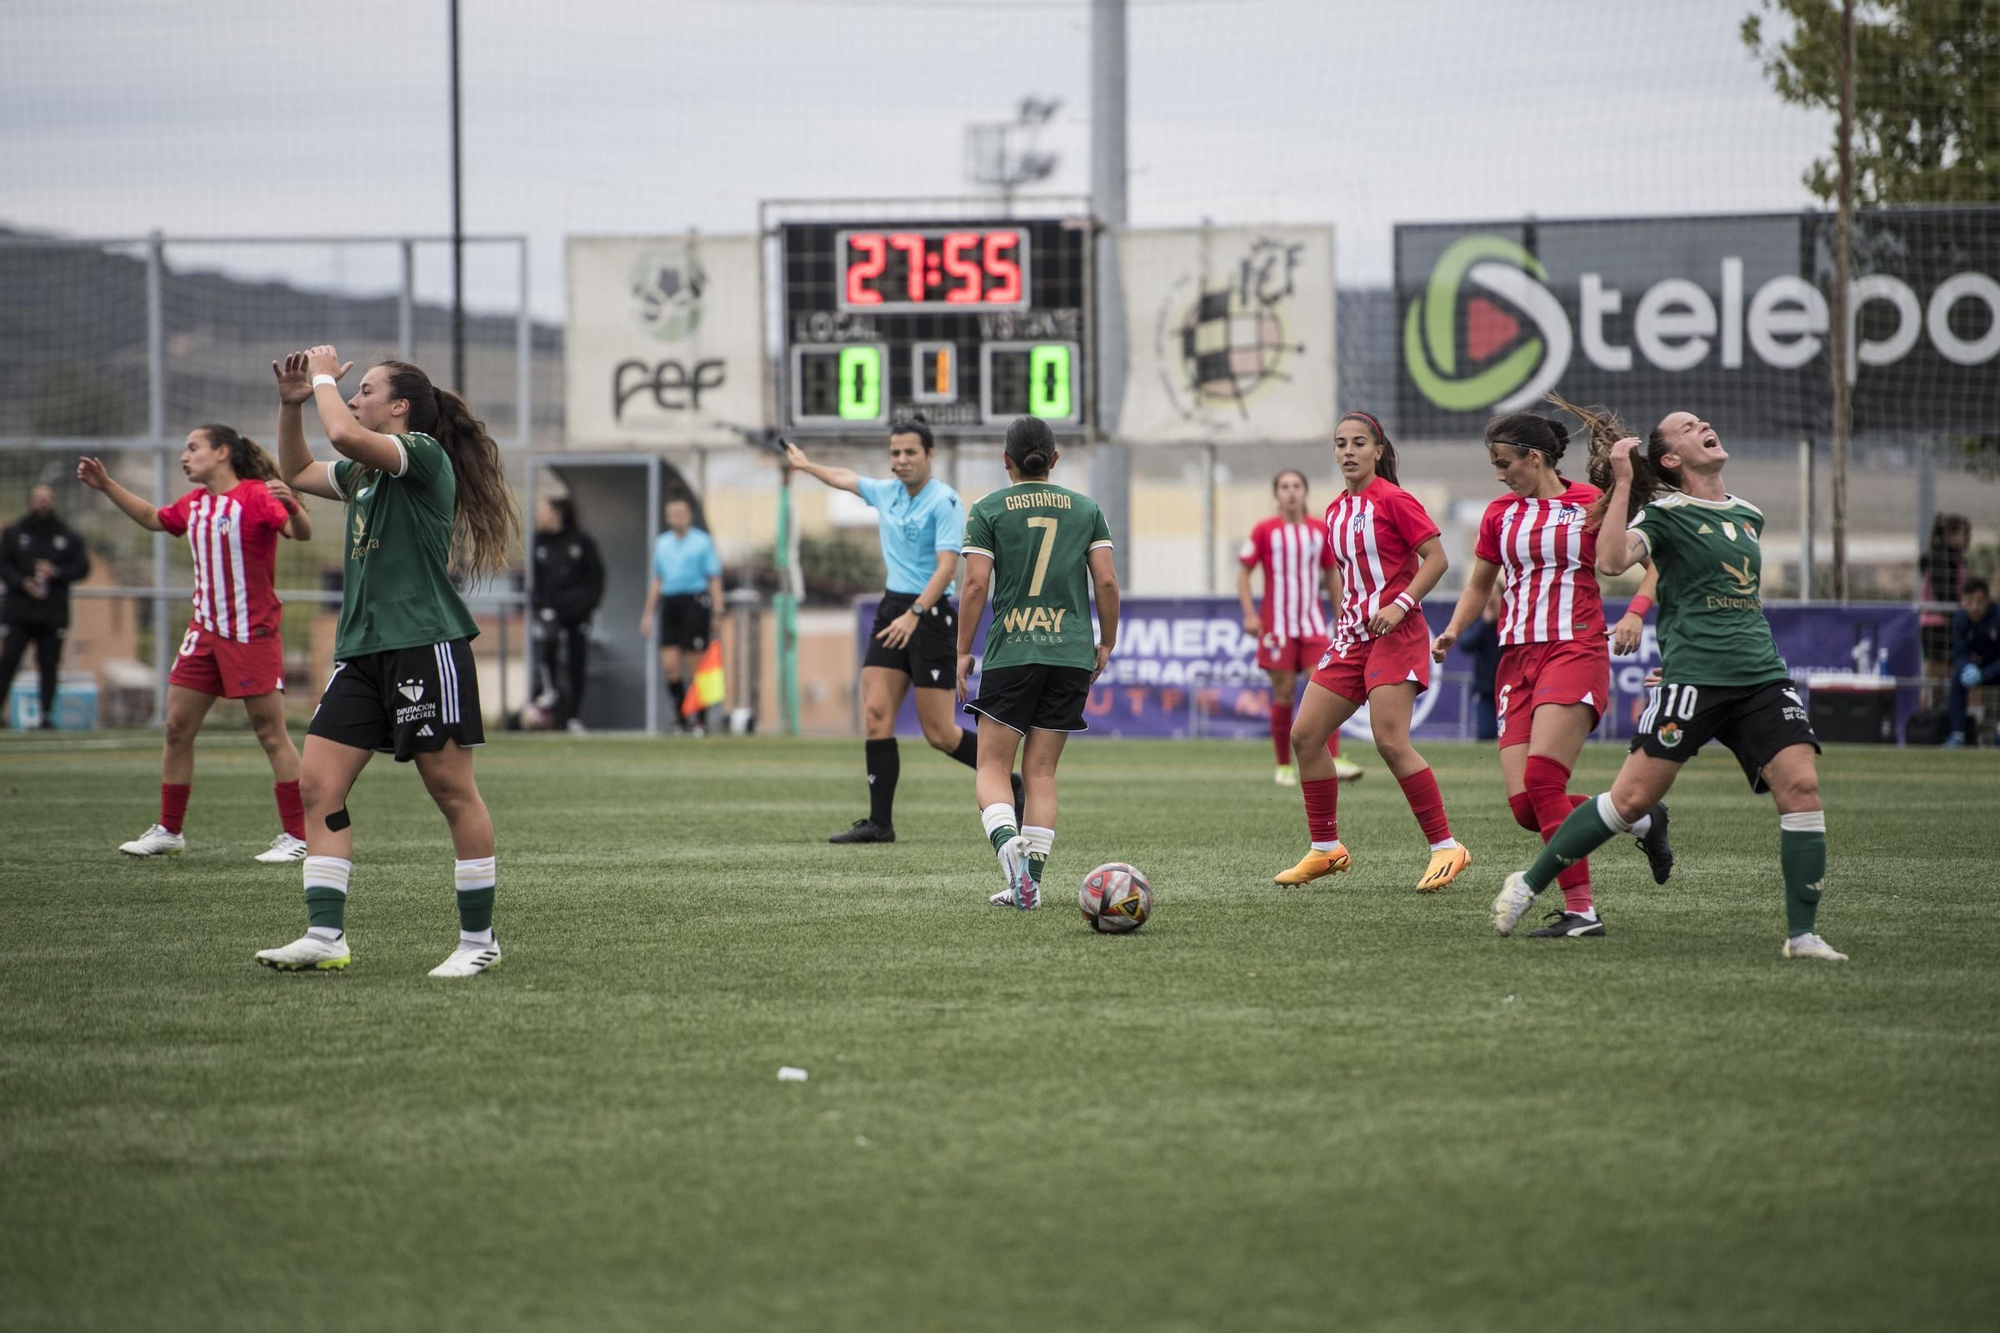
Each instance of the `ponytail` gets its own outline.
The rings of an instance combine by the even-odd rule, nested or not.
[[[241,434],[233,428],[219,423],[204,423],[196,428],[206,435],[212,448],[224,450],[229,456],[231,467],[239,480],[252,479],[265,482],[279,479],[280,474],[274,460],[253,440]]]
[[[1589,481],[1603,492],[1587,514],[1587,526],[1592,529],[1601,526],[1615,482],[1610,461],[1610,450],[1615,443],[1631,436],[1631,432],[1608,407],[1578,407],[1552,391],[1545,397],[1554,407],[1582,421],[1590,434],[1587,471]],[[1660,493],[1683,490],[1680,470],[1660,468],[1658,461],[1668,450],[1657,427],[1644,454],[1636,450],[1632,456],[1633,473],[1627,511],[1628,516],[1635,514]]]
[[[452,462],[456,483],[450,564],[453,571],[479,579],[490,578],[506,569],[511,551],[520,538],[520,521],[495,442],[461,396],[433,384],[420,368],[405,362],[392,360],[379,363],[389,370],[388,392],[391,399],[402,398],[409,402],[408,429],[433,436]]]

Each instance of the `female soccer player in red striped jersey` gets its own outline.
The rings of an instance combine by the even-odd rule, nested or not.
[[[1378,751],[1397,778],[1430,847],[1430,862],[1415,888],[1428,893],[1442,889],[1472,864],[1469,852],[1453,838],[1435,776],[1409,740],[1415,698],[1430,685],[1430,636],[1419,605],[1447,568],[1436,525],[1415,498],[1396,484],[1395,449],[1377,419],[1357,411],[1339,421],[1333,445],[1346,488],[1326,511],[1326,530],[1341,579],[1340,611],[1332,642],[1306,689],[1292,733],[1312,846],[1297,865],[1274,876],[1279,885],[1297,885],[1350,868],[1351,858],[1337,836],[1337,782],[1324,747],[1334,731],[1366,702]]]
[[[1323,524],[1310,518],[1307,508],[1308,481],[1302,472],[1288,468],[1274,477],[1273,488],[1279,512],[1255,525],[1239,552],[1238,590],[1243,629],[1257,639],[1257,665],[1268,674],[1271,685],[1270,716],[1278,785],[1296,785],[1290,745],[1299,673],[1310,671],[1329,646],[1328,630],[1320,602],[1321,585],[1334,596],[1334,561]],[[1327,742],[1340,781],[1354,781],[1363,775],[1359,766],[1339,757],[1339,730]],[[1251,570],[1261,568],[1264,593],[1261,607],[1252,601]]]
[[[1585,741],[1602,716],[1610,697],[1609,654],[1636,648],[1657,580],[1651,564],[1631,608],[1608,637],[1594,566],[1598,534],[1590,512],[1602,494],[1596,486],[1563,478],[1558,469],[1569,439],[1562,422],[1521,411],[1490,420],[1484,436],[1489,460],[1507,492],[1490,503],[1480,523],[1472,569],[1451,620],[1433,643],[1432,659],[1440,663],[1459,636],[1479,618],[1502,571],[1507,576],[1499,633],[1503,650],[1495,683],[1501,768],[1515,822],[1547,841],[1582,797],[1568,794],[1567,784]],[[1594,907],[1587,862],[1577,861],[1560,876],[1564,906],[1535,937],[1602,937],[1606,930]],[[1658,882],[1664,883],[1672,867],[1665,806],[1659,806],[1635,828]]]
[[[278,537],[308,540],[313,530],[307,511],[278,476],[274,461],[253,442],[226,425],[205,424],[188,433],[180,460],[184,474],[196,487],[165,508],[156,507],[111,479],[100,459],[80,459],[78,480],[100,491],[143,528],[187,536],[194,562],[193,613],[170,674],[164,737],[159,821],[119,850],[137,856],[184,852],[183,822],[191,788],[195,738],[216,698],[242,699],[256,735],[271,764],[282,830],[256,859],[268,863],[300,861],[306,854],[299,753],[289,738],[284,711],[281,605],[273,590]]]

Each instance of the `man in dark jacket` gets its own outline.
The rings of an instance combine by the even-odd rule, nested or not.
[[[573,503],[568,497],[544,497],[538,505],[534,543],[533,609],[536,643],[539,704],[552,709],[554,725],[581,732],[580,712],[589,643],[589,623],[603,595],[605,572],[596,542],[577,526]]]
[[[1971,690],[2000,683],[2000,606],[1995,605],[1985,580],[1974,578],[1965,582],[1960,609],[1954,614],[1950,629],[1953,663],[1949,686],[1950,732],[1946,745],[1968,744],[1969,700]],[[1996,729],[1995,743],[2000,746],[2000,729]]]
[[[70,584],[88,575],[89,559],[83,538],[56,516],[54,490],[45,484],[31,490],[29,509],[20,519],[0,533],[0,583],[6,586],[5,602],[0,602],[0,726],[5,724],[5,704],[21,661],[30,642],[35,645],[41,704],[40,726],[53,729],[62,644],[69,624]]]

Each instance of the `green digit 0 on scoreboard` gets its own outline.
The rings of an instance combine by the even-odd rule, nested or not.
[[[1029,364],[1029,412],[1045,420],[1067,420],[1072,414],[1071,348],[1066,344],[1039,344],[1030,349]]]
[[[874,346],[850,346],[840,350],[838,366],[838,415],[845,420],[876,420],[882,416],[882,350]]]

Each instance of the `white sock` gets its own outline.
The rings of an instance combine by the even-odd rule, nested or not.
[[[996,831],[1005,828],[1017,828],[1012,804],[1003,802],[985,806],[980,813],[984,830],[989,842]]]
[[[472,890],[495,887],[497,883],[496,857],[490,857],[455,860],[455,881],[457,890]]]
[[[307,935],[312,938],[328,942],[336,941],[344,936],[344,931],[336,928],[312,926],[308,928]]]
[[[1652,825],[1652,816],[1649,812],[1632,823],[1630,831],[1636,837],[1643,838],[1648,834]]]
[[[1593,921],[1597,920],[1597,913],[1593,905],[1592,907],[1581,913],[1575,913],[1581,918],[1589,921]]]
[[[1785,814],[1781,814],[1780,821],[1781,830],[1797,832],[1826,832],[1825,814],[1822,810]]]
[[[1314,841],[1310,844],[1313,851],[1320,852],[1329,852],[1342,848],[1341,842],[1337,839],[1330,842]]]
[[[461,930],[460,935],[460,941],[461,947],[470,946],[492,946],[496,941],[495,933],[492,927],[482,932],[469,932]]]
[[[1434,852],[1453,849],[1459,845],[1454,838],[1448,837],[1442,840],[1430,844],[1430,850]]]
[[[1618,811],[1608,790],[1596,799],[1597,812],[1601,820],[1616,833],[1632,833],[1635,826],[1623,818]]]
[[[344,897],[348,895],[352,864],[349,859],[324,856],[307,856],[303,862],[303,882],[305,888],[324,887],[335,889]],[[329,942],[342,938],[345,932],[338,927],[308,927],[307,935],[312,938]]]
[[[1040,826],[1023,826],[1020,830],[1021,835],[1028,840],[1028,851],[1031,856],[1036,855],[1046,859],[1051,852],[1054,835],[1054,829]]]

